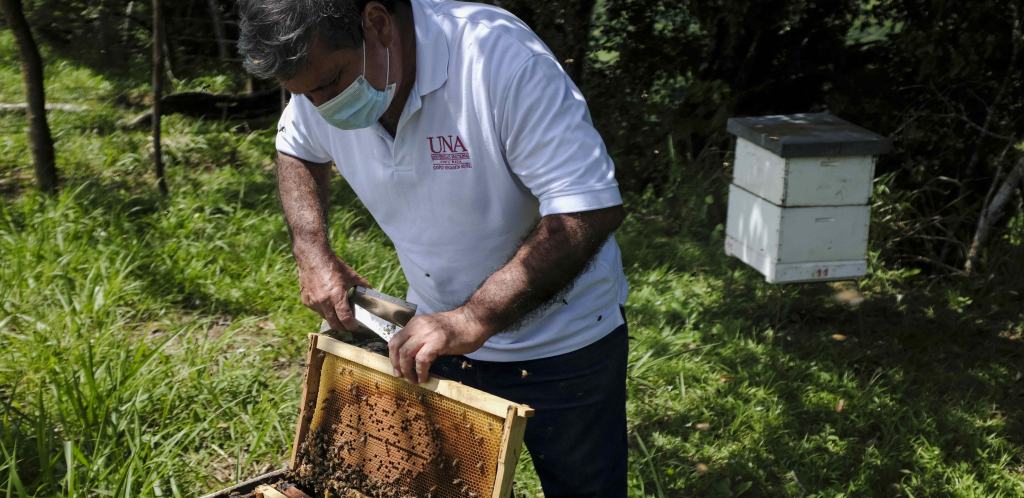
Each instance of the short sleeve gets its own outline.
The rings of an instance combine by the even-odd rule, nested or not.
[[[311,103],[302,96],[293,96],[283,113],[279,121],[276,142],[276,150],[300,159],[316,163],[323,163],[330,162],[332,158],[328,151],[323,147],[317,132],[318,123],[314,120],[323,120],[315,111]]]
[[[500,125],[501,135],[510,169],[540,201],[540,216],[587,211],[623,204],[614,175],[614,165],[599,134],[593,125],[585,100],[559,64],[549,55],[537,54],[525,61],[513,77],[505,97],[504,110]]]

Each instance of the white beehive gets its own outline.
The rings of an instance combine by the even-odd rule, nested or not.
[[[735,151],[734,184],[774,204],[781,206],[866,205],[870,199],[876,156],[800,157],[784,158],[739,137]]]
[[[729,119],[728,130],[738,136],[734,170],[734,182],[731,186],[726,231],[726,251],[764,274],[769,283],[804,282],[854,279],[867,273],[866,256],[870,210],[869,203],[877,155],[889,152],[890,140],[828,114],[822,113],[735,119]]]

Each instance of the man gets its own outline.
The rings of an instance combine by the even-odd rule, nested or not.
[[[350,287],[370,284],[331,250],[326,231],[332,161],[394,244],[410,287],[406,299],[419,305],[418,314],[388,345],[395,375],[420,383],[432,372],[533,407],[537,414],[527,425],[525,440],[547,496],[626,496],[625,370],[628,345],[623,308],[627,292],[618,246],[611,235],[624,218],[613,166],[581,94],[546,47],[524,23],[503,10],[480,4],[426,0],[241,0],[240,49],[247,70],[257,77],[278,79],[294,96],[281,117],[277,139],[280,200],[292,234],[303,302],[339,331],[357,327],[345,298]]]

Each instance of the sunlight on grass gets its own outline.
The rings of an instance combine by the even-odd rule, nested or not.
[[[0,483],[10,496],[196,496],[283,465],[291,448],[307,335],[320,320],[301,306],[287,232],[278,208],[272,162],[274,130],[171,116],[164,121],[164,146],[171,196],[163,199],[154,191],[147,132],[117,129],[115,122],[139,110],[114,103],[118,85],[66,61],[47,66],[52,97],[80,100],[93,108],[85,113],[50,113],[64,185],[61,195],[49,199],[33,193],[23,116],[0,116],[0,174],[5,182],[0,197],[0,344],[6,359],[0,366]],[[916,270],[887,268],[871,251],[871,275],[858,283],[777,287],[721,252],[722,191],[681,170],[668,198],[626,194],[629,217],[617,234],[632,292],[626,311],[631,335],[629,374],[630,496],[830,496],[1020,496],[1024,491],[1021,414],[1023,349],[1020,307],[991,307],[965,290],[930,288]],[[337,252],[380,290],[404,296],[406,285],[393,247],[344,181],[333,179],[330,237]],[[539,482],[525,451],[516,478],[517,497],[539,497]],[[0,69],[0,93],[4,102],[18,101],[21,82],[15,65]],[[853,309],[832,299],[841,288],[862,292],[864,303]],[[214,77],[178,83],[179,88],[228,87],[230,82]],[[12,45],[8,35],[0,32],[0,49]],[[874,214],[899,215],[877,205]]]

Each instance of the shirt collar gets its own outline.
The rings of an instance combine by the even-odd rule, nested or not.
[[[425,95],[441,87],[447,79],[449,59],[449,50],[446,36],[438,18],[429,0],[412,0],[412,4],[416,37],[416,60],[417,64],[416,87],[420,96]]]

